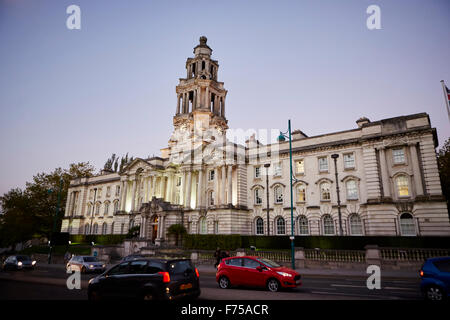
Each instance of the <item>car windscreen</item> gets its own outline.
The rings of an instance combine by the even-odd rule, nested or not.
[[[442,260],[434,261],[433,263],[440,272],[443,272],[450,273],[450,259],[446,260]]]
[[[97,258],[95,257],[85,257],[83,258],[84,262],[98,262]]]
[[[280,265],[275,262],[272,261],[268,259],[262,258],[258,258],[257,260],[261,262],[267,266],[269,267],[276,268],[281,267]]]
[[[187,271],[189,271],[193,272],[194,269],[190,261],[188,260],[180,260],[176,261],[172,261],[168,262],[168,268],[169,274],[183,274]]]
[[[17,255],[17,260],[20,261],[29,261],[31,260],[29,256],[19,255],[18,257]]]

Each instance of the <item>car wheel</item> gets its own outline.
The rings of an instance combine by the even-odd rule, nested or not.
[[[269,279],[267,283],[267,287],[269,291],[273,292],[277,292],[279,290],[280,286],[278,280],[274,279]]]
[[[445,296],[443,291],[440,287],[436,286],[429,286],[426,290],[425,295],[427,300],[437,301],[441,301],[444,300]]]
[[[91,300],[100,300],[101,298],[99,292],[96,290],[94,290],[90,292],[88,299]]]
[[[230,283],[229,279],[225,276],[221,276],[223,277],[220,277],[219,282],[219,287],[223,289],[228,289],[230,287]]]

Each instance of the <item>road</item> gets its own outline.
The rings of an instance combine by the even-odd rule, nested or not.
[[[366,286],[366,279],[356,277],[334,276],[302,276],[303,285],[297,289],[273,293],[263,289],[234,288],[225,290],[219,289],[213,273],[204,272],[200,274],[201,292],[200,300],[336,300],[417,300],[422,299],[419,290],[419,279],[404,279],[398,280],[392,279],[381,281],[381,290],[369,290]],[[79,300],[87,299],[87,281],[95,275],[82,275],[82,286],[81,290],[74,289],[69,291],[65,284],[68,275],[61,269],[42,266],[32,271],[0,272],[0,299],[5,300],[25,299],[30,300]]]

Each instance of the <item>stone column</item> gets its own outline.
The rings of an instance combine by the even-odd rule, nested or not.
[[[295,262],[295,267],[298,268],[304,268],[305,266],[305,258],[304,249],[301,247],[296,247],[295,250],[295,256],[294,254]]]
[[[165,219],[164,215],[161,215],[159,221],[160,219],[160,223],[159,234],[160,235],[159,238],[163,239],[164,237],[164,217]]]
[[[180,94],[177,94],[177,107],[176,114],[178,115],[180,112]]]
[[[132,193],[131,206],[131,211],[134,211],[135,209],[136,192],[137,185],[137,181],[136,176],[133,181]]]
[[[416,195],[423,195],[424,193],[421,176],[419,163],[418,159],[418,155],[416,147],[417,147],[416,144],[412,144],[409,146],[411,157],[411,159],[413,171],[413,177],[415,185]]]
[[[215,205],[219,205],[219,191],[220,193],[219,186],[219,172],[218,168],[215,168],[214,171],[215,171],[214,178],[214,194],[215,198],[214,199],[214,203]]]
[[[161,176],[160,179],[160,195],[163,200],[165,197],[165,186],[166,182],[165,180],[165,176]]]
[[[192,176],[191,171],[188,171],[187,176],[187,185],[186,196],[185,207],[190,208],[191,198],[192,180]]]
[[[197,208],[199,208],[203,206],[203,169],[201,168],[200,167],[198,176],[199,182],[198,180],[197,198]]]
[[[193,93],[193,97],[192,110],[193,112],[196,108],[197,92],[194,88]]]
[[[379,149],[380,153],[379,154],[380,161],[380,165],[382,180],[384,195],[385,197],[389,197],[391,196],[390,191],[390,184],[389,177],[387,169],[386,156],[385,148],[384,147]]]
[[[207,87],[206,86],[205,102],[205,108],[208,108],[210,112],[211,111],[212,111],[210,107],[210,103],[209,88]]]
[[[143,178],[144,184],[144,201],[145,203],[148,202],[148,178]]]
[[[126,206],[126,202],[128,185],[128,181],[126,179],[124,182],[123,180],[123,185],[121,197],[121,211],[125,211]]]
[[[181,178],[180,195],[180,204],[184,206],[185,202],[185,197],[186,199],[185,193],[185,189],[186,181],[185,172],[183,171],[181,171]]]
[[[225,96],[223,96],[222,99],[222,117],[225,117]]]
[[[220,198],[221,204],[226,204],[226,200],[227,200],[225,195],[226,191],[226,169],[225,165],[222,166],[221,175],[221,194]]]
[[[231,206],[232,202],[232,165],[228,165],[228,177],[227,175],[228,182],[228,197],[227,201]]]

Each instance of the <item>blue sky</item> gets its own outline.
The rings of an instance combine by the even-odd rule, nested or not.
[[[219,81],[224,81],[227,91],[227,116],[230,128],[279,128],[286,131],[287,119],[291,119],[293,129],[300,129],[310,136],[355,128],[355,121],[363,115],[373,120],[421,112],[429,113],[433,127],[437,127],[440,145],[450,136],[450,131],[440,79],[450,84],[450,36],[450,2],[446,0],[417,1],[413,0],[381,1],[371,0],[317,1],[99,1],[70,0],[48,1],[0,0],[0,149],[0,195],[14,187],[23,187],[36,173],[68,166],[71,162],[88,161],[99,170],[111,153],[139,156],[158,155],[159,149],[165,147],[172,131],[172,120],[176,107],[175,87],[180,77],[185,77],[185,63],[201,35],[208,36],[208,44],[213,50],[213,58],[220,62]],[[71,3],[81,7],[81,30],[67,30],[66,25],[66,9]],[[367,30],[367,7],[373,4],[381,7],[381,30]]]

